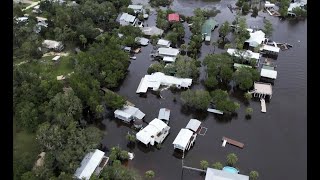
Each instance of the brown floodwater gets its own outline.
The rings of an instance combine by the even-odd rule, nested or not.
[[[169,108],[171,112],[170,123],[170,133],[164,141],[161,149],[147,148],[138,143],[133,147],[128,147],[125,137],[128,132],[135,133],[130,127],[113,118],[107,118],[103,121],[105,134],[102,144],[107,148],[118,145],[128,151],[135,153],[135,158],[127,164],[138,169],[142,175],[146,171],[151,169],[155,171],[157,180],[175,180],[179,179],[190,180],[205,179],[198,172],[186,170],[182,173],[181,166],[182,162],[180,157],[174,154],[172,142],[181,128],[185,127],[189,120],[193,118],[201,120],[203,126],[209,128],[204,136],[199,135],[192,149],[185,154],[184,164],[191,167],[200,168],[200,160],[207,160],[210,164],[219,161],[225,164],[227,154],[236,153],[239,159],[236,167],[240,170],[240,174],[248,175],[251,170],[258,170],[261,180],[271,180],[284,179],[297,180],[306,179],[307,175],[307,20],[295,22],[272,17],[260,11],[258,18],[247,17],[248,26],[263,28],[263,16],[273,23],[274,31],[271,39],[280,42],[286,42],[294,46],[290,50],[280,52],[278,58],[274,61],[277,65],[278,77],[274,84],[272,99],[267,104],[267,113],[261,113],[260,101],[251,101],[249,105],[254,111],[251,119],[245,119],[245,110],[247,106],[239,96],[239,92],[235,91],[230,98],[240,103],[241,107],[238,111],[237,115],[231,118],[222,118],[213,114],[192,112],[182,107],[179,97],[179,93],[174,94],[169,90],[161,91],[162,99],[160,99],[149,91],[146,96],[142,97],[135,93],[141,79],[146,73],[151,62],[149,55],[153,48],[151,44],[142,48],[142,52],[136,55],[137,59],[130,64],[128,75],[117,92],[124,96],[146,114],[145,119],[148,122],[157,117],[160,108]],[[231,0],[224,0],[216,2],[185,0],[175,0],[170,8],[184,15],[192,15],[192,10],[198,7],[205,8],[215,7],[221,11],[215,18],[220,24],[227,20],[232,22],[235,16],[226,6],[235,2]],[[241,149],[228,145],[221,147],[221,136],[229,137],[244,143],[245,147]],[[213,46],[202,44],[200,61],[208,54],[213,52]],[[193,85],[191,89],[204,89],[201,82],[205,75],[204,68],[201,68],[200,80]],[[148,26],[155,25],[155,12],[148,20]],[[218,38],[217,28],[213,33],[213,41]],[[186,30],[186,42],[191,35],[190,31]],[[215,53],[226,51],[216,48]],[[178,102],[173,102],[173,97],[177,98]]]

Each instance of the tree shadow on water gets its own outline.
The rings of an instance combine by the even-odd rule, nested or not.
[[[235,119],[239,116],[238,115],[237,113],[230,113],[232,114],[227,114],[219,115],[215,114],[214,116],[218,123],[227,123],[231,122],[231,121],[234,117]]]

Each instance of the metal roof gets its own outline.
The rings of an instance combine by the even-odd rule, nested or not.
[[[244,175],[240,174],[232,173],[224,171],[211,168],[207,168],[205,180],[249,180],[249,176]]]
[[[171,43],[170,42],[170,41],[163,39],[159,39],[157,43],[157,45],[165,46],[169,47]]]
[[[261,50],[271,51],[274,52],[279,53],[280,52],[280,48],[278,47],[267,45],[264,44],[260,49]]]
[[[158,119],[165,120],[169,121],[170,115],[170,110],[166,108],[161,108],[159,111]]]
[[[169,14],[168,17],[168,21],[180,21],[180,19],[179,14],[175,13],[171,13],[173,14]]]
[[[170,56],[176,56],[180,53],[179,49],[173,48],[159,48],[158,51],[160,55],[164,55],[165,57],[165,55]]]
[[[182,149],[180,150],[185,150],[185,149],[189,142],[191,137],[192,137],[193,133],[192,131],[188,129],[182,128],[179,132],[174,141],[173,142],[174,147],[177,148]]]
[[[251,59],[252,58],[257,60],[260,59],[260,54],[258,53],[253,52],[249,50],[244,51],[242,50],[233,49],[229,49],[228,48],[227,53],[233,56],[240,57],[241,55],[245,58],[247,59],[247,58]]]
[[[79,179],[83,179],[84,178],[85,180],[89,180],[92,174],[101,161],[105,153],[97,149],[93,152],[91,152],[87,154],[84,158],[81,163],[81,165],[76,171],[74,175],[76,177]]]
[[[152,136],[156,137],[157,134],[167,127],[169,126],[162,121],[156,118],[150,122],[146,127],[141,130],[136,134],[136,138],[141,142],[147,145],[151,140],[152,139],[151,135]]]
[[[194,132],[196,132],[200,126],[201,125],[201,121],[200,121],[196,119],[190,119],[190,120],[187,125],[186,128],[187,129],[189,129],[193,131]]]
[[[136,17],[131,15],[127,13],[123,13],[120,18],[120,21],[123,21],[133,23],[136,18]]]
[[[274,79],[278,78],[277,77],[277,71],[273,70],[267,69],[262,68],[261,70],[261,74],[259,74],[263,77]]]
[[[250,33],[250,38],[244,42],[248,42],[250,46],[255,47],[256,47],[262,43],[265,39],[265,33],[262,31],[260,30],[253,33]]]

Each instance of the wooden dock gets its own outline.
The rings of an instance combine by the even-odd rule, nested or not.
[[[227,143],[231,144],[240,148],[243,148],[244,146],[244,144],[240,142],[236,141],[226,137],[222,137],[222,141],[226,141]]]
[[[261,112],[265,112],[264,113],[266,112],[266,108],[265,99],[261,98],[260,100],[261,104]]]

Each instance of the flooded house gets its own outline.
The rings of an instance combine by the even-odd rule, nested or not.
[[[165,108],[161,108],[159,111],[158,118],[159,119],[163,121],[167,124],[169,123],[170,115],[170,109]]]
[[[151,36],[153,35],[158,36],[162,36],[162,35],[164,31],[165,30],[160,29],[155,26],[150,26],[152,27],[142,27],[140,28],[143,34],[147,36]]]
[[[245,60],[248,62],[250,61],[248,60],[256,60],[256,64],[258,64],[261,57],[260,53],[256,53],[250,50],[241,50],[233,49],[229,48],[227,51],[228,54],[235,57]]]
[[[127,123],[129,123],[137,119],[142,120],[144,118],[145,114],[137,108],[132,106],[124,106],[123,108],[115,110],[114,113],[114,117],[119,119]]]
[[[147,46],[149,43],[149,39],[141,37],[137,37],[135,38],[135,42],[136,42],[143,46]]]
[[[267,82],[273,83],[274,81],[277,77],[277,70],[276,72],[275,67],[266,65],[263,65],[261,69],[260,76],[261,76],[261,80]]]
[[[76,171],[74,175],[74,178],[78,180],[89,180],[93,173],[97,176],[99,176],[104,167],[107,165],[109,158],[110,157],[106,157],[104,152],[97,149],[93,152],[91,152],[87,154],[84,158],[81,163],[81,165]]]
[[[266,40],[265,33],[263,31],[260,30],[250,33],[250,37],[249,39],[245,41],[244,46],[251,50],[252,50],[260,45],[264,44],[264,43]]]
[[[127,13],[124,13],[120,15],[121,16],[117,18],[120,20],[118,20],[121,26],[126,26],[128,25],[135,26],[137,22],[137,18],[134,16]]]
[[[61,43],[63,42],[60,42],[52,40],[44,40],[42,44],[43,47],[47,49],[57,51],[61,51],[64,47],[65,46]]]
[[[276,59],[277,58],[280,51],[280,48],[276,46],[278,45],[275,43],[272,44],[274,45],[263,44],[260,49],[260,53],[264,55],[264,56],[273,57]]]
[[[211,33],[215,28],[219,26],[219,24],[212,18],[208,18],[210,19],[206,20],[202,26],[201,33],[202,31],[203,39],[204,41],[209,42],[211,41]]]
[[[180,17],[178,13],[170,13],[172,14],[168,14],[168,21],[171,22],[180,22]]]
[[[171,44],[171,42],[167,40],[163,39],[159,39],[157,43],[157,45],[158,47],[169,48]]]
[[[192,84],[192,79],[188,78],[179,78],[172,76],[165,75],[165,74],[160,72],[156,72],[150,75],[146,75],[142,78],[136,91],[136,93],[146,93],[148,89],[152,89],[153,91],[157,91],[160,87],[161,85],[168,86],[174,86],[180,89],[181,88],[189,88]]]
[[[167,136],[169,133],[170,127],[165,123],[159,119],[156,118],[150,122],[147,126],[139,131],[136,135],[136,139],[147,146],[149,145],[153,145],[152,146],[156,143],[161,144]]]
[[[264,98],[268,95],[270,100],[272,97],[272,85],[269,83],[258,82],[254,82],[254,88],[251,92],[250,90],[249,93],[253,94],[253,97]]]

